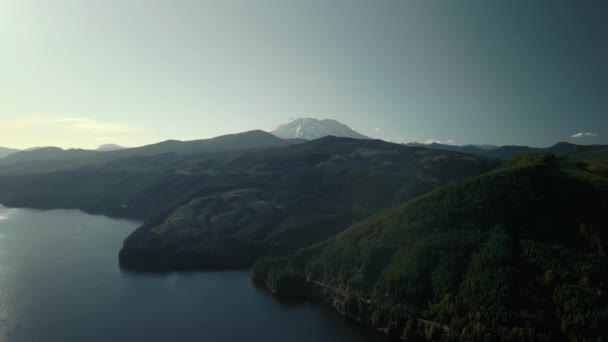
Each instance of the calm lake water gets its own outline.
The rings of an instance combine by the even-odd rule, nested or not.
[[[122,270],[118,266],[117,254],[124,238],[138,226],[137,222],[90,215],[74,210],[41,211],[22,209],[10,209],[0,206],[0,341],[45,341],[254,341],[387,341],[381,336],[355,325],[329,310],[307,303],[284,303],[250,283],[248,271],[151,274],[134,273]]]

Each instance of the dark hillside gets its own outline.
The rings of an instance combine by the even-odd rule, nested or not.
[[[441,152],[405,147],[380,141],[327,137],[310,142],[281,149],[242,153],[218,162],[195,164],[181,171],[181,179],[205,179],[204,183],[197,180],[198,194],[182,205],[156,220],[150,220],[127,240],[121,254],[123,265],[136,268],[202,268],[247,266],[260,256],[281,254],[330,238],[350,225],[382,209],[419,195],[449,182],[471,176],[493,167],[492,163],[480,158],[448,152]]]
[[[467,340],[566,340],[595,341],[608,335],[608,264],[606,257],[608,234],[608,164],[604,162],[570,162],[543,155],[526,155],[509,161],[494,171],[434,191],[399,207],[383,211],[363,222],[355,225],[327,242],[302,250],[290,258],[260,260],[254,268],[254,278],[277,292],[319,299],[359,322],[408,339],[437,340],[441,338]]]

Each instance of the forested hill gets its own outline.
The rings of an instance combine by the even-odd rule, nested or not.
[[[385,210],[323,243],[301,250],[293,257],[263,259],[255,263],[253,277],[277,292],[321,300],[353,319],[407,340],[453,340],[469,341],[492,340],[598,341],[608,336],[608,215],[608,162],[579,162],[560,160],[544,155],[525,155],[509,161],[492,172],[446,186],[393,209]]]
[[[451,152],[406,147],[381,141],[326,137],[314,141],[279,149],[251,151],[210,162],[195,164],[183,169],[172,182],[172,188],[198,189],[187,200],[156,219],[151,219],[126,240],[121,253],[121,261],[124,266],[141,269],[168,269],[234,267],[248,266],[261,256],[285,253],[326,239],[381,209],[392,206],[453,181],[479,174],[493,168],[496,164],[483,158]]]
[[[52,172],[71,170],[89,167],[106,167],[108,163],[115,161],[123,161],[128,162],[137,158],[143,159],[163,155],[184,156],[186,160],[192,160],[203,154],[241,150],[288,146],[302,142],[296,139],[282,139],[260,130],[255,130],[240,133],[224,135],[208,139],[191,140],[187,141],[168,140],[153,144],[132,148],[104,150],[63,149],[55,147],[48,147],[16,152],[0,160],[0,175],[11,175],[44,174]]]

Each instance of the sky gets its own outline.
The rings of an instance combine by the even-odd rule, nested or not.
[[[266,129],[294,117],[334,118],[369,136],[397,142],[438,141],[459,144],[512,144],[545,147],[560,141],[588,144],[608,144],[608,2],[600,0],[497,1],[475,0],[444,1],[272,0],[192,0],[0,0],[0,146],[19,148],[46,146],[93,148],[106,143],[137,146],[169,139],[199,139],[256,129]]]

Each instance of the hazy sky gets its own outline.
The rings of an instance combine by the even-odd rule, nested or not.
[[[265,129],[293,117],[335,118],[369,136],[396,141],[425,141],[429,139],[465,143],[550,145],[561,140],[582,143],[608,143],[608,1],[540,1],[464,1],[246,0],[242,1],[64,0],[0,0],[0,146],[23,147],[46,145],[91,148],[106,142],[132,146],[168,139],[196,139],[259,128]]]

